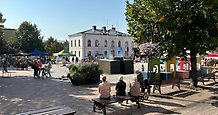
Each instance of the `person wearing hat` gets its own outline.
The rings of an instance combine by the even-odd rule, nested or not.
[[[125,96],[126,94],[126,90],[125,92],[126,88],[126,84],[123,80],[123,76],[119,76],[118,80],[119,80],[116,84],[116,88],[115,86],[116,91],[116,95],[119,96]]]
[[[145,88],[144,79],[143,75],[139,69],[136,69],[135,73],[137,77],[137,80],[140,84],[141,92],[145,92]]]
[[[98,87],[100,96],[100,99],[110,99],[111,86],[109,82],[106,81],[106,76],[103,76],[102,79],[102,83],[100,83]]]

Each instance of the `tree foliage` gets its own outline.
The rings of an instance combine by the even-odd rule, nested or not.
[[[128,25],[128,32],[137,39],[135,39],[136,44],[137,43],[147,42],[151,41],[159,46],[158,48],[159,52],[157,53],[163,53],[167,54],[167,58],[169,59],[174,56],[178,56],[184,54],[185,50],[190,50],[191,62],[191,68],[193,71],[191,77],[193,81],[193,86],[197,86],[196,71],[196,55],[199,53],[204,55],[205,51],[215,50],[218,45],[217,43],[218,39],[218,2],[215,0],[153,0],[134,0],[134,2],[130,4],[127,0],[126,9],[126,18]]]
[[[56,53],[64,49],[65,45],[59,42],[54,38],[50,36],[48,39],[48,40],[45,41],[44,44],[45,51],[50,55],[53,55],[51,54]]]
[[[3,37],[3,33],[4,25],[3,25],[6,20],[7,19],[4,19],[2,14],[0,11],[0,47],[1,51],[0,49],[0,54],[2,54],[6,53],[7,49],[6,45],[6,41]]]
[[[69,51],[69,41],[67,40],[63,42],[64,48],[64,49]]]
[[[19,26],[19,27],[17,31],[16,32],[16,37],[19,49],[23,51],[24,52],[30,52],[35,49],[43,50],[43,37],[41,37],[40,30],[39,31],[37,27],[35,23],[34,25],[29,22],[25,21]]]

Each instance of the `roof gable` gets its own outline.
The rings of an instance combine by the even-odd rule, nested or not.
[[[90,29],[80,32],[74,34],[68,35],[69,37],[76,36],[84,34],[88,34],[99,35],[105,35],[120,36],[126,36],[130,37],[130,35],[122,32],[116,31],[115,28],[112,28],[108,30],[104,29],[106,30],[102,29],[97,29],[95,28],[93,29],[94,28]],[[105,28],[104,26],[103,28]]]

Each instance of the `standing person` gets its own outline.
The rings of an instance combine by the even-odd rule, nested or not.
[[[76,62],[77,64],[79,60],[77,56],[76,58]]]
[[[142,63],[142,71],[144,71],[144,65]]]
[[[40,78],[41,69],[42,67],[42,63],[40,59],[39,58],[36,62],[36,64],[38,72],[37,75],[38,73],[37,78]]]
[[[140,84],[141,92],[144,92],[145,90],[144,79],[143,75],[140,71],[140,70],[137,69],[135,72],[136,76],[137,76],[137,80]]]
[[[50,71],[52,67],[51,61],[49,61],[47,67],[47,72],[49,75],[49,77],[52,77]]]
[[[106,76],[103,76],[102,79],[102,83],[99,84],[98,88],[100,96],[100,99],[110,99],[111,86],[109,82],[106,81]]]
[[[38,76],[38,71],[37,60],[35,60],[32,65],[32,69],[34,70],[33,75],[35,80]]]
[[[6,58],[3,62],[2,67],[3,65],[3,69],[2,72],[8,72],[7,69],[8,64],[7,63]]]
[[[131,83],[130,84],[130,90],[129,95],[132,96],[139,96],[140,94],[140,84],[137,80],[137,76],[133,76],[132,79]]]
[[[123,76],[119,76],[119,80],[116,84],[116,88],[115,86],[116,91],[116,95],[119,96],[125,96],[126,94],[126,90],[125,92],[126,88],[126,84],[123,80]]]

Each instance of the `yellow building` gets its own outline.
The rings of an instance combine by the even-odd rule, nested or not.
[[[3,39],[5,39],[7,41],[11,41],[14,36],[15,38],[15,33],[16,29],[4,28],[3,31]]]

